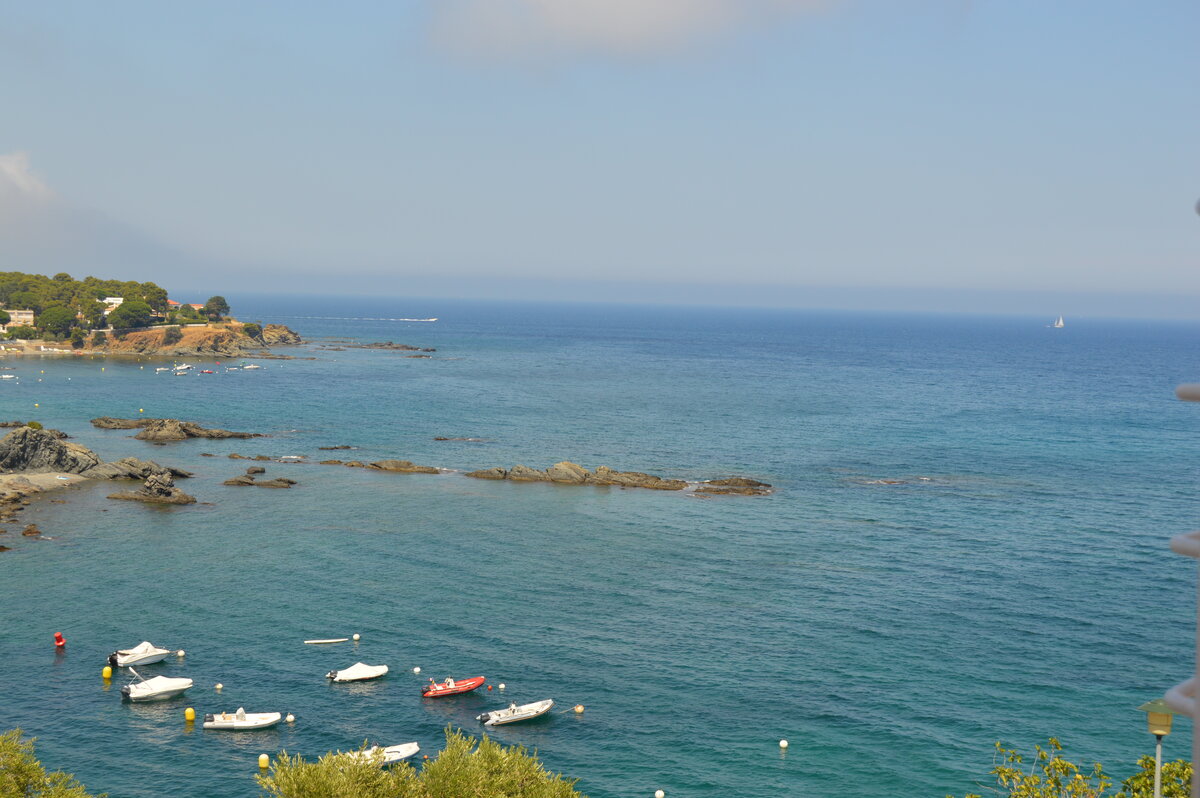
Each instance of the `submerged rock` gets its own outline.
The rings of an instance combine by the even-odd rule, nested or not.
[[[439,474],[440,470],[437,467],[416,465],[407,460],[400,460],[390,459],[370,463],[367,467],[372,469],[379,470],[402,473],[414,473]]]
[[[21,535],[30,537],[43,535],[41,531],[36,524],[30,523],[23,529]]]

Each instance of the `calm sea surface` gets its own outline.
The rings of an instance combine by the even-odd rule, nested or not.
[[[195,471],[182,485],[200,504],[160,509],[106,499],[111,483],[59,492],[25,512],[52,540],[23,539],[10,523],[0,558],[0,726],[37,735],[41,760],[115,796],[252,796],[259,753],[305,753],[414,740],[432,754],[447,724],[477,732],[479,711],[547,697],[587,711],[497,730],[499,740],[535,747],[549,768],[576,776],[590,797],[648,796],[661,787],[671,798],[961,795],[987,774],[994,740],[1025,747],[1056,734],[1079,760],[1101,760],[1121,778],[1152,745],[1136,706],[1189,675],[1194,628],[1194,565],[1167,551],[1169,536],[1196,526],[1200,409],[1172,398],[1176,383],[1200,380],[1200,325],[1079,320],[1053,331],[1045,319],[860,315],[764,311],[230,297],[239,318],[286,322],[314,343],[260,369],[172,378],[146,364],[83,359],[7,359],[20,379],[0,384],[0,415],[59,427],[107,459],[142,456]],[[395,457],[460,470],[519,463],[543,468],[562,459],[696,480],[741,474],[776,484],[772,497],[701,498],[679,493],[478,481],[461,477],[387,474],[311,464],[267,464],[267,474],[300,482],[287,492],[221,486],[248,465],[231,454],[372,460]],[[144,671],[196,680],[184,699],[129,706],[99,676],[108,652],[146,640],[188,652]],[[87,424],[92,416],[138,416],[138,410],[271,437],[156,446]],[[187,728],[184,707],[295,712],[295,724],[243,735]],[[508,689],[433,702],[418,697],[425,677],[482,675]],[[438,349],[430,360],[384,351],[317,349],[333,339],[399,342]],[[323,674],[358,661],[391,666],[383,681],[331,686]],[[1191,725],[1180,722],[1165,755],[1185,757]],[[362,642],[314,648],[301,640],[356,634]],[[64,657],[52,650],[55,630],[70,640]]]

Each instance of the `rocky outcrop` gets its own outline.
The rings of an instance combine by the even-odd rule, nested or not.
[[[257,487],[268,488],[289,488],[293,485],[298,484],[295,480],[284,478],[275,478],[275,479],[260,481],[256,481],[255,484]]]
[[[246,474],[236,476],[221,483],[227,486],[253,486],[267,488],[279,488],[286,489],[298,483],[294,480],[283,478],[257,481],[254,475],[266,473],[264,468],[251,467]]]
[[[259,433],[234,432],[229,430],[205,428],[192,422],[166,418],[133,418],[127,419],[107,417],[101,417],[90,420],[93,426],[103,429],[143,429],[134,437],[138,439],[158,442],[184,440],[190,438],[226,439],[235,438],[239,439],[248,438],[267,437]]]
[[[15,472],[40,473],[59,472],[79,474],[100,464],[100,459],[94,452],[80,445],[62,441],[53,432],[24,426],[16,429],[0,440],[0,470]]]
[[[262,329],[262,340],[264,344],[268,346],[283,345],[295,345],[303,343],[301,337],[285,325],[277,324],[267,324]]]
[[[688,484],[682,480],[666,479],[645,473],[616,471],[602,465],[592,472],[575,463],[563,461],[543,471],[522,465],[516,465],[507,470],[499,467],[470,472],[466,476],[475,478],[529,482],[549,482],[561,484],[592,485],[607,485],[664,490],[683,490]]]
[[[130,500],[158,504],[188,504],[197,502],[195,497],[188,495],[175,486],[172,476],[168,474],[152,474],[145,481],[141,489],[115,493],[108,496],[109,499]]]
[[[81,476],[98,479],[145,479],[154,474],[167,474],[177,478],[184,478],[191,477],[192,473],[178,468],[163,466],[151,461],[128,457],[109,463],[102,463],[81,473]]]
[[[252,475],[261,474],[265,473],[266,469],[260,466],[253,466],[248,468],[247,468],[245,473],[248,475]]]
[[[398,344],[391,341],[384,342],[375,342],[363,344],[347,344],[344,348],[372,349],[377,350],[397,351],[420,352],[435,352],[437,348],[425,348],[404,344]]]
[[[225,481],[221,484],[228,486],[251,486],[255,484],[255,480],[253,476],[247,475],[239,475]]]
[[[732,477],[723,479],[707,481],[695,489],[695,493],[705,495],[766,495],[772,492],[772,486],[768,483],[742,477]]]
[[[318,450],[323,451],[346,450],[350,450],[356,448],[349,445],[336,445],[334,446],[324,446],[318,447]]]
[[[38,528],[36,524],[30,523],[23,529],[21,535],[29,537],[42,536],[41,528]]]
[[[398,460],[390,459],[370,463],[367,467],[371,469],[402,473],[413,473],[436,474],[441,472],[437,467],[416,465],[407,460]]]

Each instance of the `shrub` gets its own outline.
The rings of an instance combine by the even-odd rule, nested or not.
[[[268,775],[257,777],[259,785],[270,798],[454,798],[585,798],[574,789],[575,781],[546,771],[538,759],[522,747],[507,748],[485,737],[479,742],[461,732],[446,730],[446,748],[424,765],[420,772],[405,764],[386,770],[379,767],[378,762],[363,758],[355,761],[342,754],[327,754],[315,762],[306,762],[301,756],[289,757],[285,752],[277,759]]]
[[[103,331],[96,331],[92,337],[92,346],[101,346],[107,343],[107,334]]]
[[[36,339],[38,336],[38,331],[33,327],[26,325],[19,325],[14,327],[10,327],[7,332],[8,339]]]
[[[78,349],[83,347],[85,342],[85,335],[84,331],[78,328],[74,328],[71,333],[70,337],[70,341],[73,347],[74,348]]]
[[[242,327],[242,333],[253,339],[261,339],[262,335],[262,328],[260,324],[254,323],[245,323]]]
[[[163,339],[163,345],[169,345],[174,344],[179,342],[183,339],[183,335],[179,327],[175,326],[165,328]]]
[[[41,430],[45,427],[37,420],[27,422],[25,426],[29,427],[36,430]]]
[[[0,796],[27,798],[105,798],[101,796],[93,796],[71,775],[61,772],[47,773],[34,754],[34,739],[22,741],[20,728],[0,735]]]

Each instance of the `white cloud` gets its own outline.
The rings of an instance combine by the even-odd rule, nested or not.
[[[31,170],[28,152],[15,152],[5,155],[0,155],[0,200],[21,201],[46,201],[53,198],[53,191]]]
[[[439,41],[456,50],[491,56],[517,56],[587,51],[614,54],[644,54],[676,49],[738,29],[825,7],[834,0],[436,0],[434,19]]]

